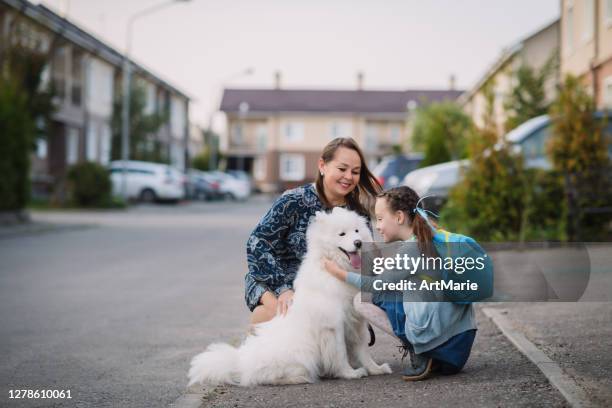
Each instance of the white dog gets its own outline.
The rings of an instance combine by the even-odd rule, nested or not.
[[[389,374],[391,370],[388,364],[378,365],[372,359],[367,350],[368,329],[365,321],[358,315],[353,306],[353,298],[357,290],[333,277],[323,269],[324,257],[334,260],[348,269],[360,267],[361,259],[359,253],[361,243],[372,239],[364,219],[352,211],[336,207],[331,213],[317,212],[307,231],[307,252],[298,271],[294,284],[295,293],[292,305],[285,316],[278,315],[270,321],[256,325],[254,334],[247,337],[241,346],[237,348],[221,343],[212,344],[202,353],[194,357],[188,374],[189,383],[232,384],[243,386],[262,384],[294,384],[315,382],[321,377],[334,377],[348,379],[359,378],[368,375]]]

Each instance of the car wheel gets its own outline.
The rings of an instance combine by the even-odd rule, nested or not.
[[[197,200],[200,201],[208,201],[208,195],[203,191],[199,191],[197,195]]]
[[[144,202],[145,203],[153,203],[156,201],[157,197],[155,193],[152,189],[148,188],[143,190],[142,190],[140,194],[140,201]]]
[[[233,201],[235,200],[235,196],[231,192],[227,192],[226,194],[225,192],[224,199]]]

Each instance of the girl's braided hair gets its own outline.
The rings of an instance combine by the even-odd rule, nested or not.
[[[419,248],[424,255],[429,256],[438,256],[433,243],[434,232],[426,220],[416,212],[417,205],[420,199],[417,193],[411,188],[407,186],[402,186],[389,189],[377,195],[377,198],[381,198],[385,199],[389,208],[393,212],[400,211],[404,212],[410,225],[412,226],[414,235],[416,236]],[[430,224],[437,228],[437,224],[433,220],[429,219]]]

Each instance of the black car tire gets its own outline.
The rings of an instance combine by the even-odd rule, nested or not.
[[[157,200],[157,196],[155,192],[155,191],[150,188],[146,188],[141,191],[141,192],[139,196],[140,201],[146,203],[153,203]]]

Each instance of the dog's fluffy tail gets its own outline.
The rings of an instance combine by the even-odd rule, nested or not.
[[[191,367],[188,374],[189,380],[188,386],[196,383],[223,384],[232,384],[236,385],[240,383],[239,360],[239,350],[236,348],[224,343],[216,343],[210,345],[204,352],[194,357],[191,362]]]

